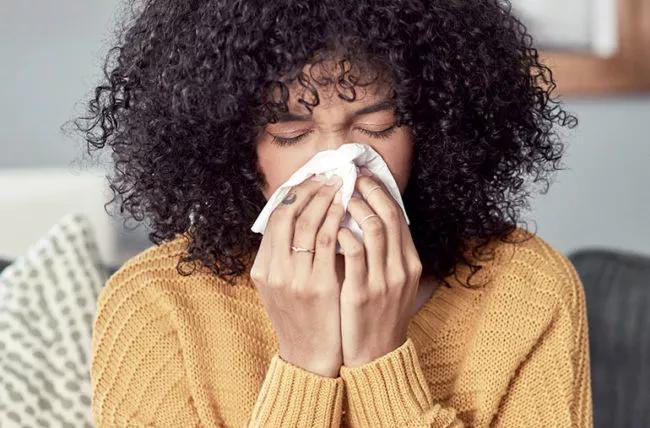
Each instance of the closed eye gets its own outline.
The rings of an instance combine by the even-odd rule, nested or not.
[[[395,131],[396,125],[392,125],[392,126],[381,131],[369,131],[359,127],[359,131],[374,138],[378,138],[383,139],[388,138]]]
[[[291,145],[297,143],[308,135],[314,131],[310,131],[296,137],[290,138],[279,137],[274,135],[270,134],[273,138],[272,143],[282,146],[287,145]],[[374,138],[385,139],[395,132],[396,125],[392,125],[392,126],[381,131],[370,131],[362,128],[358,128],[359,131]]]

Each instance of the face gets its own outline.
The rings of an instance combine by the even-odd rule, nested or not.
[[[333,86],[316,86],[319,96],[319,104],[312,108],[312,114],[298,101],[302,95],[309,103],[314,101],[310,93],[297,83],[289,87],[290,93],[288,104],[289,112],[276,123],[266,125],[258,134],[256,144],[259,167],[267,180],[262,190],[267,201],[278,187],[318,152],[323,150],[336,149],[343,144],[355,142],[369,145],[383,158],[396,181],[401,193],[405,190],[410,172],[412,155],[412,140],[409,126],[396,127],[394,109],[388,102],[389,89],[387,85],[375,84],[363,87],[355,87],[356,98],[353,102],[341,99]],[[322,81],[321,71],[326,72],[331,65],[324,64],[310,71],[315,80]],[[303,70],[310,76],[309,65]]]

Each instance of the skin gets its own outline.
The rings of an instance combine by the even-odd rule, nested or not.
[[[421,263],[400,207],[380,182],[371,176],[360,176],[355,184],[356,191],[348,206],[349,213],[363,228],[364,242],[359,241],[347,228],[339,227],[344,215],[343,207],[334,199],[341,182],[332,185],[310,179],[292,188],[298,198],[291,204],[280,204],[271,215],[251,272],[279,338],[281,358],[295,365],[324,376],[337,377],[341,365],[356,367],[380,357],[402,345],[406,341],[408,321],[433,291],[432,283],[421,279]],[[357,89],[357,98],[352,102],[340,99],[332,86],[318,86],[320,101],[311,114],[297,101],[304,93],[301,86],[290,87],[289,112],[306,117],[267,125],[258,135],[256,148],[260,167],[266,178],[263,194],[267,198],[299,168],[319,151],[333,149],[350,142],[368,143],[382,156],[394,177],[401,193],[406,189],[411,168],[413,144],[409,127],[394,127],[384,139],[369,135],[363,131],[380,132],[392,127],[396,118],[392,107],[360,115],[353,114],[358,110],[385,101],[389,94],[389,86],[378,84]],[[291,244],[316,250],[315,254],[290,251]],[[301,138],[289,145],[278,145],[273,138]],[[311,70],[306,66],[304,71],[320,78],[324,68]],[[335,254],[335,247],[338,240],[345,254]],[[378,184],[381,188],[369,194],[367,200],[362,196]],[[367,214],[378,214],[362,222]]]

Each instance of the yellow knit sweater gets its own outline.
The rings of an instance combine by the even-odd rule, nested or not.
[[[147,249],[127,261],[109,280],[99,296],[92,341],[92,408],[97,427],[244,427],[255,426],[474,427],[593,427],[587,317],[584,290],[572,264],[537,235],[522,244],[496,244],[497,256],[492,262],[479,262],[486,268],[472,279],[488,282],[481,288],[466,288],[459,283],[470,273],[461,266],[458,277],[449,276],[452,287],[440,286],[411,319],[406,342],[393,351],[358,368],[342,367],[338,378],[323,377],[287,363],[278,357],[278,345],[274,330],[249,275],[242,275],[233,288],[204,269],[186,278],[176,271],[177,258],[184,250],[185,238],[180,234],[174,239]]]

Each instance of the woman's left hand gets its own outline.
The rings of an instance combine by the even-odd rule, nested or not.
[[[337,238],[344,252],[345,276],[340,293],[343,364],[349,367],[361,366],[394,350],[406,341],[409,321],[415,302],[422,266],[401,208],[390,194],[381,181],[371,176],[359,175],[354,189],[365,197],[352,196],[347,210],[362,228],[364,241],[360,242],[348,228],[339,228]],[[378,215],[369,218],[362,222],[369,213]]]

